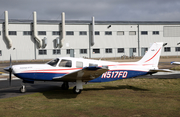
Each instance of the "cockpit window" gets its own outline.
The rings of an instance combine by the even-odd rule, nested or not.
[[[73,61],[69,60],[62,59],[59,65],[59,67],[72,67],[72,62]]]
[[[53,60],[52,60],[47,63],[48,64],[55,67],[59,61],[59,59],[57,58]]]

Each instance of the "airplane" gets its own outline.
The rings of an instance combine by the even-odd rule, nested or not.
[[[172,61],[171,64],[174,65],[180,65],[180,62]],[[179,41],[177,44],[178,46],[180,43]]]
[[[171,64],[174,65],[180,65],[180,62],[178,62],[172,61]]]
[[[83,88],[83,83],[92,82],[105,82],[118,80],[123,79],[133,78],[138,76],[156,73],[157,72],[168,72],[171,70],[165,69],[158,69],[158,65],[161,52],[163,44],[163,42],[157,42],[153,44],[143,57],[142,59],[136,62],[122,62],[124,63],[116,62],[112,62],[97,60],[93,60],[81,58],[62,57],[54,59],[44,64],[28,64],[16,65],[12,65],[11,58],[10,56],[10,66],[3,69],[9,72],[9,81],[11,85],[11,76],[12,72],[16,77],[21,78],[23,83],[30,83],[34,83],[34,81],[46,81],[63,82],[62,86],[61,86],[63,90],[68,90],[69,88],[69,82],[75,82],[76,84],[73,89],[74,94],[80,94]],[[26,88],[25,84],[23,84],[20,90],[21,94],[26,92]]]

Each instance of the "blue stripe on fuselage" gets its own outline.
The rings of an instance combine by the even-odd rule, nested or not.
[[[126,70],[117,70],[111,71],[111,70],[104,73],[99,77],[88,82],[106,82],[113,81],[121,79],[131,78],[143,75],[145,75],[149,72],[140,71],[136,71]]]
[[[110,70],[104,73],[99,77],[95,79],[88,81],[91,82],[106,82],[122,79],[130,78],[143,75],[145,75],[149,72],[142,71],[138,71],[124,70],[114,70],[112,71]],[[53,80],[54,77],[60,77],[65,75],[67,74],[53,73],[20,73],[18,74],[14,74],[15,76],[20,78],[23,79],[36,80],[49,81]]]
[[[39,80],[45,81],[49,81],[53,80],[54,77],[60,77],[65,75],[66,74],[54,73],[20,73],[18,74],[13,74],[17,77],[23,79]]]

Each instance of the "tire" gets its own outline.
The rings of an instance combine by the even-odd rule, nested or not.
[[[25,93],[26,91],[26,87],[24,86],[22,86],[19,91],[22,93]]]
[[[82,90],[80,89],[77,90],[76,87],[76,85],[73,89],[73,93],[76,94],[80,94]]]

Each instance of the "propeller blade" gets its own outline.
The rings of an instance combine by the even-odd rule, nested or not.
[[[9,73],[9,85],[11,86],[12,74],[12,69]]]
[[[11,56],[10,54],[10,67],[12,67]]]
[[[11,87],[12,74],[13,68],[12,70],[12,65],[11,54],[10,57],[10,66],[5,68],[4,69],[4,70],[9,72],[9,84]]]

